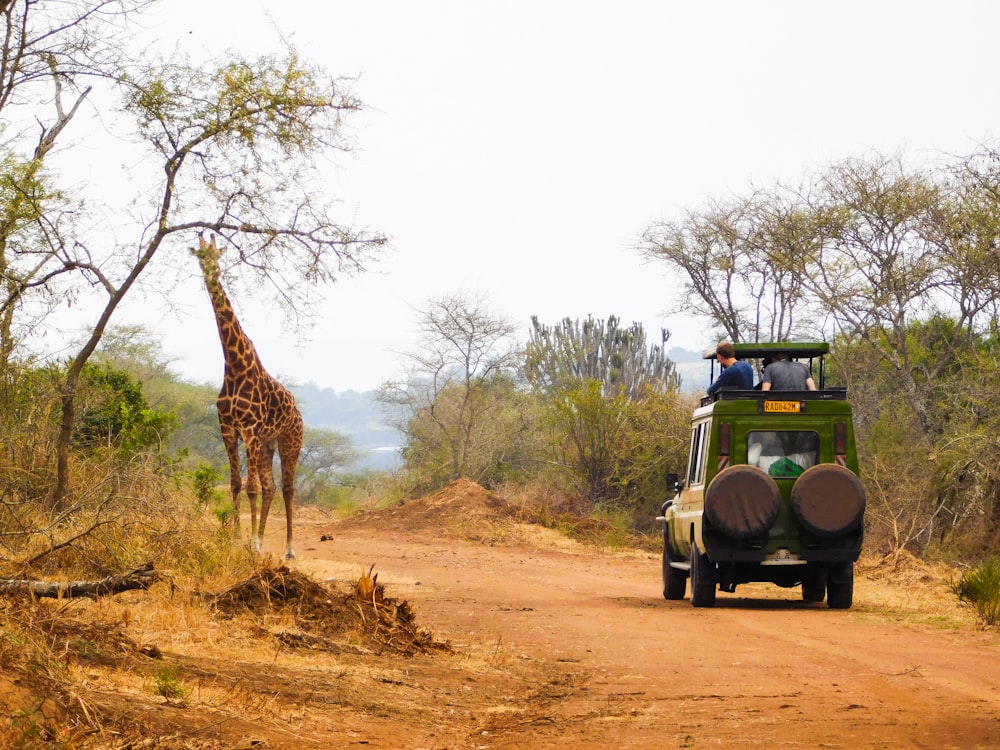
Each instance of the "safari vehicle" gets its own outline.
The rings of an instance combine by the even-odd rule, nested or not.
[[[721,390],[703,398],[693,414],[688,466],[683,478],[671,473],[667,478],[676,494],[661,507],[664,541],[662,569],[664,598],[672,600],[684,599],[687,578],[691,580],[691,604],[696,607],[714,607],[717,591],[733,592],[738,584],[768,581],[783,587],[801,586],[802,599],[841,609],[851,608],[853,599],[854,565],[861,551],[866,496],[858,472],[851,407],[844,388],[825,388],[824,357],[829,351],[828,343],[776,343],[734,344],[737,358],[757,364],[781,351],[798,361],[807,360],[818,390],[808,391]],[[711,374],[714,381],[715,349],[706,352],[703,358],[712,360]]]

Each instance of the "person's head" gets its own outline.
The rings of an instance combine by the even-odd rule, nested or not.
[[[787,352],[779,352],[774,355],[775,361],[790,361],[791,355]]]
[[[733,344],[727,341],[723,341],[718,344],[716,350],[716,356],[721,361],[728,361],[735,358],[735,350]]]

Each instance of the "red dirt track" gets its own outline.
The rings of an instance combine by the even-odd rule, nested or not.
[[[450,748],[963,748],[1000,748],[1000,638],[995,630],[982,631],[950,616],[950,597],[941,596],[941,617],[907,604],[908,593],[890,576],[857,576],[854,607],[844,612],[801,601],[798,589],[783,590],[766,584],[741,586],[735,594],[719,594],[716,608],[700,609],[662,599],[658,553],[599,551],[567,541],[552,532],[519,524],[503,511],[504,503],[471,483],[457,483],[445,493],[339,523],[310,516],[296,522],[298,558],[291,566],[320,580],[352,580],[372,566],[389,594],[409,601],[421,625],[452,645],[454,653],[394,661],[392,678],[373,681],[366,705],[327,703],[320,734],[299,730],[293,747]],[[282,552],[283,523],[274,518],[264,547],[277,556]],[[933,580],[910,584],[938,595],[944,584]],[[273,736],[269,746],[286,746]]]

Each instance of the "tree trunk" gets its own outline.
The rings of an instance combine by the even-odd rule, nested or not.
[[[148,563],[142,567],[125,574],[111,576],[95,581],[52,582],[24,579],[0,579],[0,594],[7,595],[23,594],[38,597],[63,598],[86,597],[95,598],[101,596],[112,595],[131,590],[148,589],[150,585],[160,580],[160,575],[155,571],[152,563]]]

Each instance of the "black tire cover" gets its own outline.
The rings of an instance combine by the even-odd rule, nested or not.
[[[707,519],[714,528],[728,536],[738,539],[760,537],[773,525],[780,511],[781,497],[776,482],[760,468],[747,465],[734,465],[723,470],[711,482],[706,490],[704,512]]]
[[[795,515],[801,525],[811,532],[821,537],[832,538],[854,531],[861,525],[866,505],[866,495],[863,485],[856,475],[845,467],[835,464],[819,464],[809,468],[796,480],[791,493],[791,504]]]

